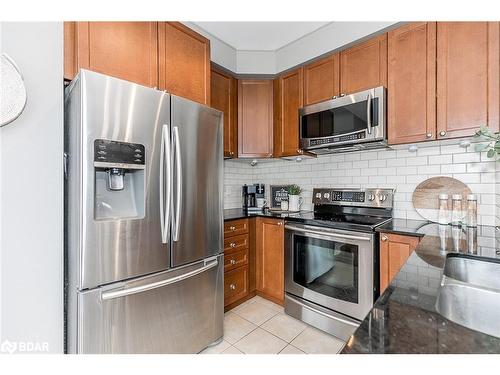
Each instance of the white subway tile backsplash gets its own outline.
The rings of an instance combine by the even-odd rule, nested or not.
[[[412,194],[417,185],[429,177],[438,176],[450,176],[466,183],[479,198],[479,223],[483,225],[500,225],[500,162],[486,158],[485,153],[476,153],[473,146],[466,148],[459,147],[457,140],[435,141],[429,146],[418,145],[418,152],[408,152],[408,145],[400,145],[395,149],[364,151],[342,154],[322,155],[315,158],[305,159],[300,163],[283,160],[268,160],[260,162],[254,167],[250,166],[250,160],[224,160],[224,208],[236,208],[241,206],[241,185],[261,182],[267,185],[296,183],[303,188],[304,203],[302,208],[306,210],[312,209],[312,188],[317,187],[386,187],[395,188],[393,216],[397,218],[414,219],[422,219],[414,209],[412,203]]]

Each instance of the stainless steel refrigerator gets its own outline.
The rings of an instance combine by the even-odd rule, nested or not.
[[[170,94],[82,69],[65,91],[65,138],[66,310],[66,345],[68,353],[197,353],[223,336],[223,251],[222,164],[223,160],[222,115],[219,111]]]

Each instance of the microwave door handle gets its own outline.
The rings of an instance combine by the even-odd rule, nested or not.
[[[371,117],[372,109],[372,98],[371,93],[368,93],[367,98],[367,133],[370,134],[372,133],[372,121]]]
[[[176,180],[176,192],[174,212],[174,220],[173,241],[177,242],[179,239],[179,235],[181,216],[182,189],[182,165],[180,145],[179,135],[179,131],[177,126],[173,126],[173,141],[175,158]]]
[[[168,125],[163,125],[162,130],[160,160],[159,187],[160,202],[160,219],[162,243],[167,243],[168,237],[169,236],[170,218],[171,186],[171,159],[170,155],[171,153],[169,127]],[[166,167],[166,178],[167,182],[165,184],[165,165]]]

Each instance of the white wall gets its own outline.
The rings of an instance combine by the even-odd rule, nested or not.
[[[0,343],[6,340],[17,343],[17,350],[25,342],[40,343],[42,349],[54,353],[62,353],[63,349],[63,120],[63,52],[62,48],[63,28],[62,23],[31,23],[0,23],[1,34],[0,51],[9,54],[17,63],[24,76],[28,98],[26,109],[16,121],[0,129],[0,175],[1,181],[0,210],[0,310]]]
[[[241,207],[241,185],[245,183],[266,183],[268,195],[270,184],[299,184],[303,189],[304,203],[302,209],[312,210],[312,188],[317,187],[387,187],[396,189],[393,216],[397,218],[412,219],[422,219],[412,205],[412,193],[418,184],[428,178],[436,176],[450,176],[462,181],[470,187],[473,193],[478,194],[478,222],[483,225],[495,225],[496,218],[495,205],[496,186],[500,181],[496,181],[496,162],[486,158],[486,153],[476,153],[473,146],[463,148],[459,146],[457,141],[438,141],[420,145],[416,153],[408,152],[408,146],[400,146],[391,150],[367,151],[319,156],[317,159],[305,159],[300,163],[285,160],[263,161],[253,167],[249,167],[249,161],[231,160],[225,161],[225,208],[234,208]]]

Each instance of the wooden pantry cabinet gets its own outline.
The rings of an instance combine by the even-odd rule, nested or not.
[[[499,131],[499,88],[499,22],[437,22],[437,138],[442,139],[472,135],[480,126],[487,125],[494,131]]]
[[[303,151],[299,147],[299,110],[303,105],[303,68],[300,68],[284,74],[274,80],[274,120],[273,143],[274,157],[284,157],[302,155]]]
[[[273,80],[265,80],[242,79],[238,81],[238,157],[243,158],[271,158],[273,155]]]
[[[258,217],[256,219],[256,277],[257,281],[256,288],[258,294],[276,303],[284,305],[284,221],[281,219]]]
[[[340,78],[339,73],[339,54],[337,53],[307,65],[303,69],[304,83],[303,98],[304,96],[303,104],[308,105],[318,103],[332,98],[339,95],[339,83]]]
[[[178,22],[64,22],[64,79],[72,80],[80,68],[87,69],[150,87],[156,87],[174,94],[208,105],[210,104],[210,41]]]
[[[237,90],[238,84],[236,79],[230,75],[212,66],[211,75],[211,88],[210,86],[211,95],[210,106],[223,112],[224,116],[224,158],[230,158],[237,157],[237,99]]]
[[[403,235],[388,233],[380,233],[380,293],[381,295],[404,264],[410,255],[415,249],[420,241],[420,237]]]
[[[380,86],[387,86],[387,34],[383,34],[356,45],[340,52],[340,95],[346,95]]]
[[[388,55],[387,116],[388,140],[389,144],[409,143],[436,139],[436,22],[415,22],[393,30],[388,33]]]

